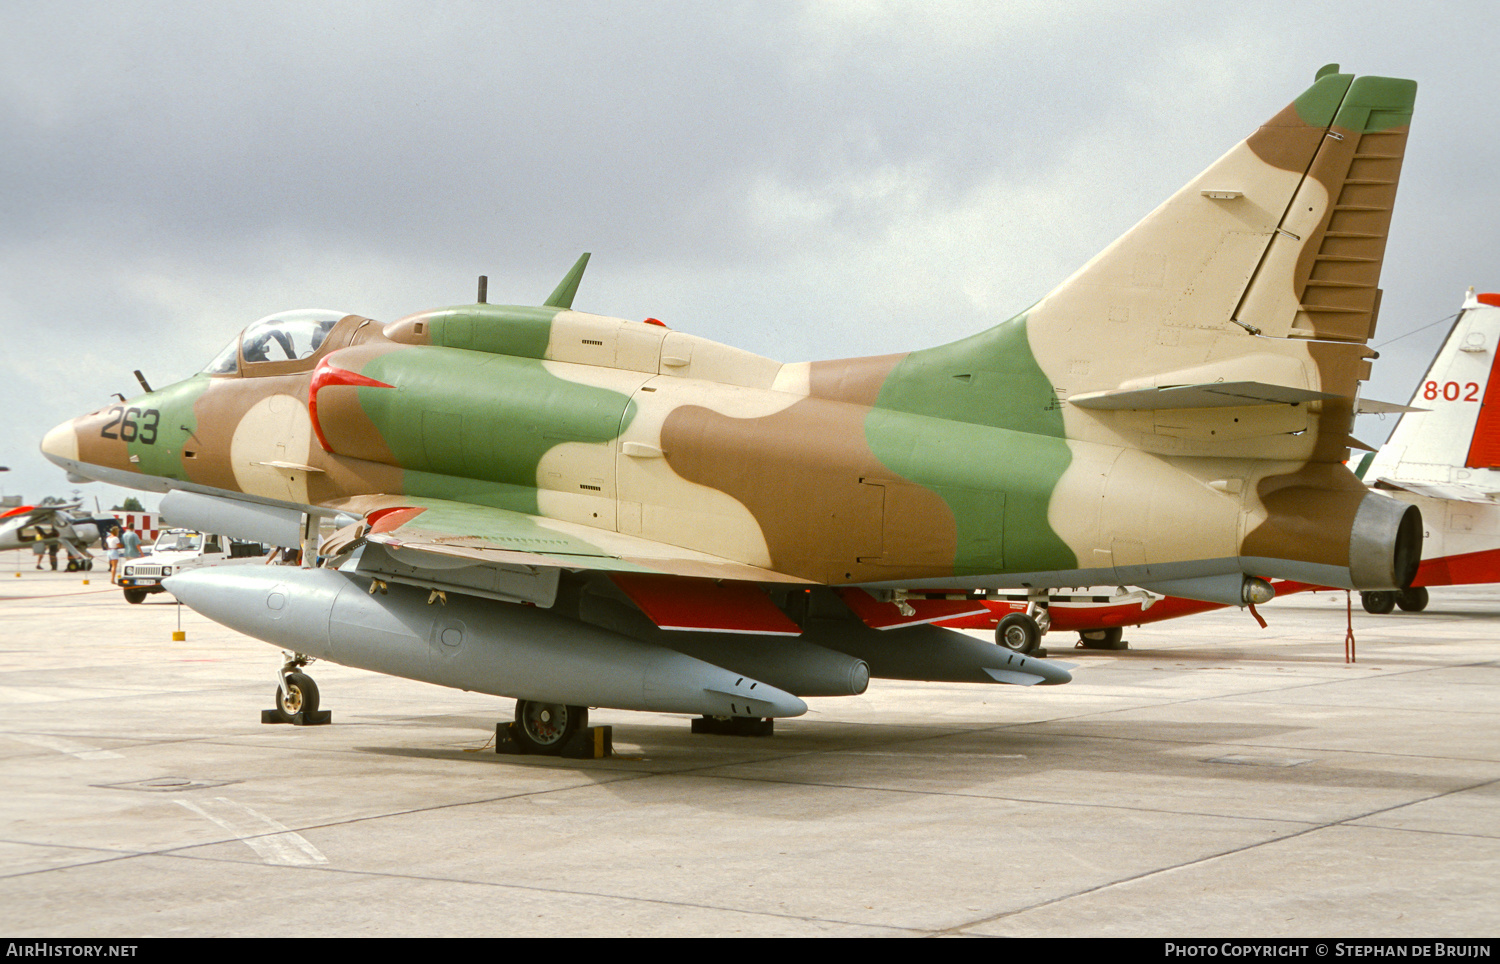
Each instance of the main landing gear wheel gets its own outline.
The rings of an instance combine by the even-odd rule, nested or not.
[[[125,600],[131,604],[141,604],[146,598],[148,594],[145,590],[135,589],[126,589],[123,591]]]
[[[996,643],[1003,648],[1022,654],[1034,653],[1040,646],[1041,632],[1036,621],[1026,614],[1012,613],[1001,620],[996,629]]]
[[[513,738],[530,753],[558,754],[573,735],[587,725],[588,707],[524,700],[519,700],[516,705]]]
[[[1111,650],[1123,649],[1123,627],[1111,627],[1103,630],[1080,631],[1078,648],[1090,649]]]
[[[1370,591],[1361,593],[1362,606],[1369,614],[1387,614],[1393,611],[1397,601],[1395,592],[1389,591]]]
[[[1408,612],[1420,612],[1426,609],[1429,602],[1429,591],[1424,587],[1413,587],[1396,593],[1396,605],[1402,610]]]
[[[298,671],[285,676],[285,691],[278,687],[276,695],[276,708],[289,720],[300,712],[304,714],[304,718],[309,718],[317,712],[319,704],[319,692],[313,678]]]

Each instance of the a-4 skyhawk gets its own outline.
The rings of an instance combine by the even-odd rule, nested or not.
[[[1421,551],[1419,510],[1367,490],[1345,466],[1358,387],[1369,373],[1379,277],[1415,92],[1412,81],[1342,74],[1328,67],[1303,94],[1030,309],[953,344],[889,356],[785,364],[662,326],[572,311],[583,259],[540,308],[475,304],[425,311],[388,323],[338,311],[288,311],[253,323],[197,376],[58,426],[42,442],[49,459],[76,474],[167,494],[161,513],[174,524],[322,552],[321,568],[242,567],[178,575],[167,588],[208,617],[306,656],[516,699],[521,740],[555,748],[594,706],[762,719],[804,713],[803,696],[858,694],[872,677],[1018,684],[1066,682],[1065,669],[929,623],[976,608],[970,603],[907,597],[921,589],[1025,587],[1042,606],[1051,587],[1121,584],[1232,604],[1265,601],[1272,577],[1365,590],[1408,586]],[[316,698],[299,656],[283,668],[282,700]],[[310,520],[334,517],[344,528],[318,546]]]

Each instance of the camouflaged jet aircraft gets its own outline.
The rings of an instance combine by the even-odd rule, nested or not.
[[[297,653],[283,666],[278,698],[288,714],[318,698],[302,664],[310,657],[517,699],[517,739],[543,751],[566,742],[592,706],[759,720],[803,713],[805,696],[861,693],[870,677],[1029,684],[1066,682],[1066,669],[930,624],[980,607],[920,594],[941,587],[1024,588],[1042,605],[1051,587],[1119,584],[1230,604],[1267,600],[1272,577],[1358,589],[1405,588],[1421,556],[1419,510],[1368,490],[1345,466],[1359,383],[1369,375],[1381,266],[1416,88],[1412,81],[1344,74],[1331,64],[1305,92],[1030,309],[952,344],[888,356],[785,364],[662,326],[571,310],[586,254],[540,308],[479,303],[420,312],[387,324],[337,310],[276,313],[251,325],[197,376],[53,428],[41,448],[70,473],[166,493],[161,513],[176,524],[284,545],[300,542],[319,568],[240,567],[175,576],[167,588],[202,614]],[[318,545],[315,520],[341,517],[343,528]]]

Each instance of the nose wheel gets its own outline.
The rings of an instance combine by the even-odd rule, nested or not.
[[[317,713],[320,695],[314,679],[307,675],[299,672],[289,674],[277,691],[277,707],[288,719],[300,713]]]
[[[331,712],[319,710],[320,696],[318,688],[313,678],[299,670],[313,659],[299,654],[285,654],[286,658],[281,671],[275,693],[275,709],[262,711],[262,723],[290,724],[299,726],[324,725],[331,722]]]

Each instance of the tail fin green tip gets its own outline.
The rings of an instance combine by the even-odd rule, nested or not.
[[[1326,128],[1332,123],[1350,85],[1354,79],[1354,75],[1337,73],[1337,65],[1328,65],[1318,71],[1314,84],[1293,102],[1298,116],[1309,126]]]
[[[571,309],[573,301],[583,274],[590,257],[590,253],[584,252],[548,298],[543,302],[543,307],[553,307],[563,309]]]

